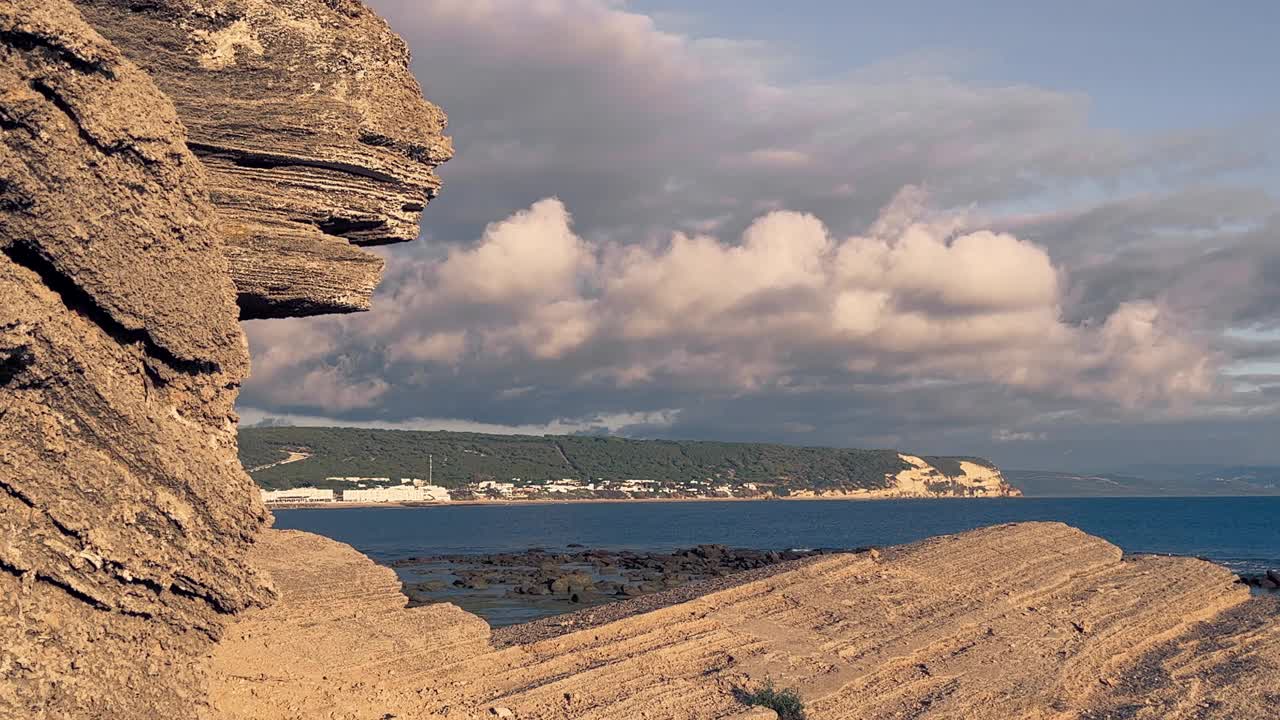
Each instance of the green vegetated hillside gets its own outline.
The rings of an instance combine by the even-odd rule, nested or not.
[[[324,479],[330,476],[427,478],[429,457],[433,459],[435,484],[456,488],[476,480],[520,478],[527,483],[573,478],[592,481],[636,479],[678,482],[716,478],[730,484],[746,482],[778,483],[789,488],[846,489],[886,487],[885,476],[908,468],[895,450],[866,450],[784,446],[770,444],[639,440],[591,436],[513,436],[447,432],[298,427],[242,428],[239,437],[241,460],[259,484],[270,489],[305,485],[341,487]],[[990,466],[983,458],[924,458],[947,476],[961,476],[960,459]],[[306,459],[272,466],[292,453],[310,455]]]

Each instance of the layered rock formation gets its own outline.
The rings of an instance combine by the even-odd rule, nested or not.
[[[207,705],[203,656],[230,617],[273,598],[270,584],[245,559],[267,516],[236,455],[234,401],[249,360],[236,318],[353,310],[366,306],[381,263],[351,245],[412,239],[418,214],[438,185],[430,170],[449,153],[440,112],[422,100],[408,70],[404,45],[358,3],[323,0],[284,2],[85,2],[90,24],[70,0],[2,0],[0,15],[0,718],[202,718]]]
[[[426,101],[408,68],[409,54],[404,44],[381,19],[355,0],[75,0],[88,21],[145,71],[172,100],[188,131],[190,147],[206,166],[218,234],[223,240],[244,319],[366,310],[383,268],[381,258],[356,247],[415,240],[422,211],[441,186],[433,170],[452,155],[443,112]]]
[[[228,720],[287,718],[489,718],[611,720],[618,718],[728,719],[743,711],[739,690],[756,687],[767,678],[799,690],[811,720],[863,718],[1151,718],[1270,718],[1280,694],[1280,603],[1250,597],[1228,570],[1193,558],[1125,557],[1115,546],[1058,523],[1030,523],[989,528],[879,552],[825,556],[796,569],[648,613],[521,646],[487,651],[488,627],[447,604],[405,609],[396,577],[346,546],[305,533],[269,531],[254,558],[275,577],[283,599],[270,609],[245,614],[215,651],[212,695],[219,716]]]
[[[60,0],[23,0],[0,5],[0,375],[0,646],[0,717],[126,717],[142,706],[170,716],[189,716],[202,697],[201,670],[191,662],[215,636],[225,616],[269,599],[268,587],[245,561],[245,553],[266,517],[236,460],[234,398],[248,367],[246,345],[236,322],[235,295],[217,236],[199,162],[189,152],[174,108],[147,77]]]

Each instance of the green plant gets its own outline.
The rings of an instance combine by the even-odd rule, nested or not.
[[[806,716],[802,700],[798,692],[792,688],[776,689],[771,679],[767,679],[762,687],[754,691],[750,692],[743,690],[739,692],[739,700],[748,705],[768,707],[776,712],[781,720],[805,720]]]

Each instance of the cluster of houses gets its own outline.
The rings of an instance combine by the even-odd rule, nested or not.
[[[282,490],[261,490],[264,503],[274,506],[333,503],[446,503],[458,499],[532,500],[557,496],[582,498],[601,497],[738,497],[755,495],[760,491],[754,483],[744,483],[734,486],[710,481],[690,480],[677,483],[640,479],[586,481],[570,478],[538,483],[527,483],[515,476],[508,482],[489,480],[473,482],[461,488],[452,490],[432,484],[419,478],[404,478],[395,483],[390,477],[330,477],[325,479],[328,484],[350,484],[351,488],[331,489],[301,487]]]
[[[505,499],[531,499],[547,494],[565,494],[585,492],[589,493],[602,489],[593,483],[588,483],[575,479],[566,478],[541,484],[525,484],[521,478],[513,477],[510,482],[482,481],[469,484],[466,489],[472,496],[485,497],[495,497]]]
[[[511,482],[484,481],[468,485],[466,490],[475,496],[514,499],[544,498],[548,495],[587,495],[620,493],[631,496],[714,497],[730,497],[756,494],[758,490],[756,483],[743,483],[733,486],[708,480],[690,480],[679,482],[634,479],[610,480],[598,478],[596,482],[589,482],[568,478],[542,483],[523,483],[521,478],[511,478]]]

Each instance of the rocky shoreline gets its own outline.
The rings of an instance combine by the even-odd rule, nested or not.
[[[1276,592],[1280,592],[1280,570],[1268,570],[1262,573],[1243,573],[1238,575],[1239,581],[1241,583],[1257,589]]]
[[[744,574],[754,577],[770,567],[788,567],[796,562],[818,556],[866,549],[819,549],[761,550],[704,544],[667,553],[587,548],[571,544],[561,552],[534,547],[522,552],[469,555],[412,556],[388,563],[401,575],[411,606],[450,601],[487,618],[495,627],[530,621],[596,606],[643,597]]]
[[[449,602],[482,616],[495,628],[495,643],[500,646],[535,640],[653,610],[799,566],[813,557],[838,553],[864,553],[870,548],[765,550],[706,544],[664,552],[590,548],[572,544],[561,549],[532,548],[517,552],[412,556],[389,562],[401,577],[410,606]],[[1239,573],[1236,581],[1264,593],[1280,592],[1280,569],[1258,573]]]
[[[816,554],[714,577],[709,577],[634,597],[620,597],[601,605],[494,629],[491,638],[491,645],[497,649],[519,645],[525,645],[560,636],[569,633],[598,627],[630,617],[691,601],[703,596],[799,569],[830,553]]]
[[[715,503],[758,502],[845,501],[859,502],[889,500],[986,500],[1023,497],[1020,492],[996,496],[929,494],[925,495],[895,494],[874,495],[867,493],[770,495],[725,497],[721,496],[642,497],[617,498],[613,497],[558,497],[511,499],[481,499],[477,498],[444,502],[391,501],[387,502],[309,502],[265,503],[274,512],[285,510],[400,508],[422,509],[467,506],[512,506],[573,504],[674,503],[708,502]]]

